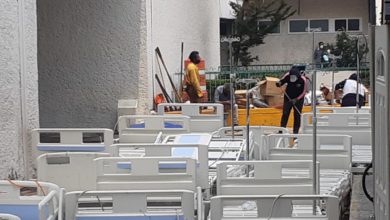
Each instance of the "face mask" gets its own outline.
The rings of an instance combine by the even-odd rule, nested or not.
[[[299,79],[298,78],[296,75],[290,75],[290,82],[294,83],[295,82]]]
[[[320,48],[323,49],[323,45],[321,45]]]

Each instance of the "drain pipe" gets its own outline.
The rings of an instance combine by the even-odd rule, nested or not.
[[[28,121],[27,123],[26,100],[26,70],[25,66],[26,62],[25,57],[25,47],[24,18],[24,14],[25,4],[24,0],[18,0],[18,22],[19,28],[18,32],[19,54],[19,62],[20,70],[19,68],[20,86],[20,108],[21,106],[20,115],[21,115],[20,120],[21,144],[22,150],[24,163],[24,171],[25,173],[24,178],[27,179],[29,178],[29,167],[27,139],[27,127]]]

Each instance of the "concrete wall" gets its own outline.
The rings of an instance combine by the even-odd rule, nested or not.
[[[141,93],[148,87],[147,75],[146,37],[146,14],[144,1],[132,0],[38,0],[39,93],[40,117],[41,127],[102,127],[113,128],[117,117],[117,100],[132,98],[141,100],[140,106],[145,106],[143,102],[145,93]]]
[[[316,18],[320,19],[329,18],[360,18],[364,34],[368,34],[368,1],[364,0],[342,0],[344,1],[334,0],[323,1],[319,0],[300,0],[301,6],[298,13],[281,23],[281,33],[267,36],[265,40],[265,44],[257,47],[251,50],[253,54],[259,55],[259,60],[256,64],[272,64],[276,63],[280,64],[297,63],[308,63],[312,62],[312,57],[314,52],[313,47],[313,33],[288,33],[288,19],[311,19]],[[318,42],[334,43],[336,34],[337,33],[316,33],[314,37],[315,45],[318,46]],[[298,1],[294,0],[285,0],[288,4],[293,6],[293,8],[298,10]]]
[[[38,79],[37,68],[36,7],[35,0],[4,0],[0,2],[0,102],[1,100],[0,111],[0,179],[9,178],[19,178],[21,179],[31,177],[32,171],[29,167],[31,163],[30,138],[30,130],[39,126],[38,119]]]
[[[148,0],[149,14],[148,18],[150,33],[151,35],[149,41],[151,45],[150,50],[149,57],[151,68],[153,73],[157,73],[158,69],[155,62],[154,49],[158,46],[160,49],[171,74],[180,72],[180,58],[181,42],[184,42],[184,58],[186,59],[191,51],[196,50],[200,52],[200,56],[206,60],[206,69],[217,68],[220,64],[220,55],[219,12],[219,1],[201,0],[193,1],[195,0]],[[164,75],[167,88],[169,81]],[[154,88],[158,88],[157,82]],[[180,81],[176,78],[175,83]]]

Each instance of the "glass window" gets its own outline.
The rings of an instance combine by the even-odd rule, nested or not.
[[[337,19],[339,20],[335,20],[335,31],[343,31],[347,30],[347,24],[346,19]]]
[[[269,27],[272,23],[272,21],[262,20],[261,22],[260,20],[258,24],[259,28],[260,29],[261,29]],[[280,24],[277,25],[277,26],[270,31],[270,33],[280,33]]]
[[[360,29],[360,20],[358,19],[348,19],[348,31],[359,31]]]
[[[290,20],[289,23],[289,31],[292,32],[308,32],[308,21],[306,20]]]
[[[310,29],[320,29],[320,32],[328,32],[329,30],[329,23],[327,19],[322,19],[324,20],[310,20]]]

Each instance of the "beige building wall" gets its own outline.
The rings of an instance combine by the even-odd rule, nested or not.
[[[319,0],[286,0],[287,3],[297,10],[296,14],[285,21],[281,22],[281,30],[280,34],[272,34],[266,37],[265,44],[254,48],[250,51],[254,54],[259,56],[259,61],[252,64],[281,64],[304,63],[311,63],[313,58],[313,33],[289,33],[289,20],[294,19],[330,19],[329,26],[330,30],[334,29],[334,21],[331,19],[344,18],[359,18],[362,32],[351,32],[351,34],[368,34],[368,1],[364,0],[329,0],[325,1]],[[318,46],[318,42],[331,43],[335,42],[336,32],[323,33],[314,33],[314,44],[316,48]]]

